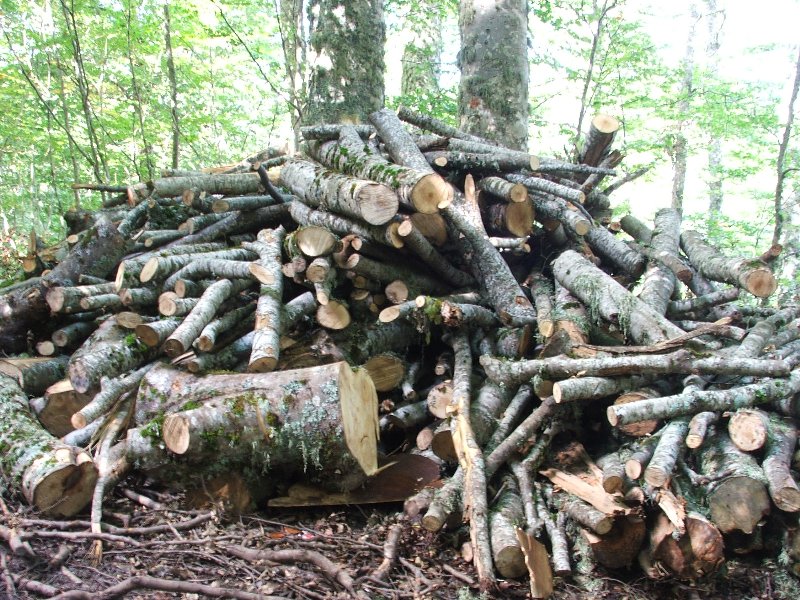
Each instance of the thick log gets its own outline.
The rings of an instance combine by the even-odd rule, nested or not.
[[[266,372],[275,368],[279,359],[281,324],[281,308],[283,289],[283,278],[280,271],[281,261],[281,249],[285,236],[285,229],[280,227],[272,230],[262,230],[258,235],[258,242],[255,246],[259,255],[259,264],[267,271],[269,282],[262,281],[259,298],[255,314],[255,334],[248,368],[249,372]]]
[[[27,398],[14,380],[0,373],[0,473],[9,488],[23,495],[27,502],[46,514],[55,517],[69,517],[81,511],[90,500],[97,474],[90,455],[85,450],[64,444],[44,429],[29,409]]]
[[[724,474],[723,478],[709,486],[706,496],[712,521],[724,535],[738,530],[745,534],[751,534],[764,516],[770,512],[770,502],[765,485],[766,481],[763,473],[753,457],[741,451],[733,445],[727,435],[717,430],[698,451],[701,472],[711,478],[718,478]]]
[[[773,416],[769,421],[769,426],[765,451],[765,457],[762,464],[763,471],[767,481],[769,493],[777,507],[784,511],[793,513],[800,511],[800,490],[790,470],[790,465],[797,439],[796,427],[791,423]]]
[[[48,290],[45,297],[51,311],[55,313],[69,314],[86,310],[92,310],[82,308],[80,303],[82,299],[89,297],[112,293],[116,293],[116,291],[114,283],[104,283],[97,285],[92,285],[69,287],[53,287]]]
[[[589,129],[578,157],[578,162],[593,166],[598,166],[608,152],[616,133],[620,126],[619,121],[611,115],[599,114],[592,119]]]
[[[425,170],[422,171],[390,163],[381,157],[365,153],[363,143],[349,127],[342,127],[339,142],[325,142],[312,149],[312,153],[317,160],[337,170],[362,179],[374,181],[389,186],[396,191],[401,202],[422,213],[436,213],[441,205],[445,205],[452,201],[450,189],[446,182],[425,163]]]
[[[205,192],[209,194],[234,195],[243,195],[263,192],[258,174],[254,173],[239,173],[235,174],[214,174],[183,177],[170,177],[157,179],[153,182],[152,191],[162,198],[180,196],[187,190],[198,192]]]
[[[768,297],[774,292],[777,286],[776,280],[769,266],[758,259],[736,258],[727,257],[716,248],[706,243],[702,235],[694,231],[684,231],[681,235],[681,247],[687,255],[692,263],[702,275],[712,280],[729,283],[747,291],[760,298]]]
[[[728,422],[728,434],[732,442],[741,450],[747,452],[752,452],[758,450],[763,447],[767,440],[769,424],[769,415],[762,410],[754,409],[739,409],[730,418]]]
[[[489,521],[492,555],[495,567],[501,576],[507,578],[513,578],[520,577],[526,573],[525,559],[516,534],[516,527],[523,519],[520,492],[513,476],[509,474],[502,481],[502,490],[491,510]]]
[[[500,174],[509,171],[515,171],[524,169],[535,170],[540,166],[538,157],[521,153],[508,153],[501,150],[495,153],[479,153],[448,150],[426,151],[423,155],[430,165],[452,171],[456,171]]]
[[[688,427],[688,417],[673,419],[664,429],[659,439],[652,457],[644,473],[644,478],[647,483],[655,487],[663,487],[667,486],[672,473],[685,447],[684,442]]]
[[[396,233],[396,227],[392,227],[393,223],[382,226],[373,226],[361,223],[333,214],[314,210],[299,201],[289,202],[289,211],[292,218],[301,225],[308,226],[319,226],[341,237],[354,234],[363,239],[395,248],[403,247],[403,242]]]
[[[526,187],[518,183],[512,183],[500,177],[489,176],[479,179],[476,183],[477,188],[481,191],[503,199],[509,202],[525,202],[528,198],[528,193]]]
[[[648,546],[639,557],[640,564],[647,575],[652,578],[661,578],[667,575],[688,581],[695,581],[709,576],[716,572],[724,562],[724,545],[721,533],[713,523],[697,512],[689,512],[685,518],[686,530],[680,539],[674,526],[664,514],[659,514],[650,529]]]
[[[397,212],[399,201],[396,193],[388,186],[335,173],[317,164],[295,157],[281,167],[281,179],[285,186],[305,203],[316,209],[341,214],[348,217],[359,219],[373,225],[381,225],[390,221]]]
[[[168,448],[192,461],[208,456],[209,444],[224,453],[232,438],[237,441],[231,453],[244,452],[264,469],[284,469],[288,472],[303,473],[307,481],[342,491],[353,489],[377,471],[377,398],[370,378],[364,371],[351,369],[345,362],[311,368],[259,374],[233,374],[196,377],[165,367],[153,369],[147,375],[136,399],[151,405],[157,401],[154,394],[169,392],[172,405],[185,406],[187,402],[199,407],[168,415],[163,424],[163,438]]]
[[[49,386],[41,399],[33,399],[30,404],[40,422],[48,432],[57,437],[63,437],[74,429],[70,420],[73,414],[82,408],[91,400],[91,396],[75,391],[68,379],[64,379]],[[83,445],[81,444],[69,444],[73,445]]]
[[[15,379],[23,390],[31,396],[41,396],[48,387],[60,380],[65,376],[68,360],[66,355],[52,358],[11,358],[0,361],[0,372]]]

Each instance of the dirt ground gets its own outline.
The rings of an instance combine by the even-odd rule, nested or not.
[[[96,557],[86,520],[52,521],[41,519],[27,508],[7,499],[8,510],[1,522],[5,528],[0,545],[0,597],[19,599],[50,597],[67,598],[193,599],[211,597],[323,599],[336,598],[434,599],[529,598],[528,581],[499,581],[499,589],[482,595],[477,588],[474,569],[459,556],[466,534],[460,530],[433,535],[399,514],[400,506],[319,508],[298,510],[267,510],[226,520],[213,510],[182,511],[181,499],[130,480],[108,502],[105,522],[118,528],[107,532],[100,563]],[[760,599],[800,597],[798,582],[772,560],[762,556],[747,562],[732,559],[711,580],[690,584],[671,581],[654,582],[643,577],[639,568],[614,572],[598,569],[591,574],[556,580],[553,598],[563,600],[586,598],[633,600],[656,599]],[[11,551],[8,533],[12,527],[28,541],[35,557],[24,557]],[[384,563],[385,577],[381,576],[386,541],[394,525],[401,526],[394,561]],[[270,551],[269,562],[233,553],[240,547]],[[141,586],[168,586],[182,581],[184,588],[170,592]],[[135,494],[145,495],[158,502],[145,507]],[[61,567],[52,560],[60,551],[67,555]]]

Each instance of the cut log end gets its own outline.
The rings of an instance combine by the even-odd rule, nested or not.
[[[339,301],[335,300],[331,300],[326,304],[318,307],[316,313],[316,319],[319,324],[329,329],[339,330],[344,329],[349,326],[351,319],[350,313],[346,305]]]
[[[592,120],[592,126],[601,133],[609,134],[614,133],[619,129],[620,125],[619,120],[611,115],[603,114],[597,114]]]
[[[532,202],[515,202],[507,205],[506,212],[506,226],[509,232],[515,236],[520,237],[526,237],[532,233],[535,213]]]
[[[361,215],[364,221],[373,225],[382,225],[390,221],[397,213],[399,205],[399,200],[397,195],[392,189],[385,185],[373,183],[363,187],[359,193],[357,198]]]
[[[440,209],[445,208],[451,204],[453,199],[453,194],[451,186],[439,175],[431,173],[422,177],[414,186],[411,193],[412,204],[417,211],[424,214],[430,214],[437,213]]]
[[[405,374],[405,365],[402,359],[397,356],[390,354],[380,354],[370,358],[363,366],[369,374],[378,392],[388,392],[398,387],[402,381]]]
[[[29,481],[23,483],[23,488],[29,489],[32,503],[45,514],[56,517],[70,517],[81,511],[91,500],[97,478],[97,470],[90,456],[86,451],[65,446],[51,454],[29,474]]]
[[[735,476],[725,480],[710,493],[708,499],[712,522],[724,533],[740,531],[748,535],[752,533],[765,514],[769,514],[770,502],[766,489],[762,483],[749,477]]]
[[[757,297],[762,298],[768,297],[777,289],[777,282],[775,277],[771,270],[767,267],[762,267],[748,272],[743,279],[742,283],[745,289]]]
[[[278,364],[278,357],[261,357],[251,362],[248,366],[248,371],[256,373],[265,373],[275,370]]]

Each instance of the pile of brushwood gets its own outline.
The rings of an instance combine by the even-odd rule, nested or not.
[[[67,517],[91,507],[91,530],[103,541],[103,497],[132,469],[240,512],[257,505],[286,506],[405,500],[405,513],[431,532],[468,523],[470,540],[462,551],[474,562],[481,587],[491,589],[498,578],[530,577],[534,597],[549,596],[555,576],[568,577],[580,556],[582,568],[640,565],[650,577],[696,580],[718,571],[728,552],[773,551],[792,570],[800,558],[797,524],[800,494],[791,470],[797,435],[795,396],[800,390],[800,310],[755,307],[739,300],[770,297],[777,285],[769,264],[781,250],[773,247],[761,257],[727,257],[695,231],[682,231],[678,212],[658,210],[652,228],[630,216],[612,223],[608,195],[638,173],[612,180],[623,155],[610,148],[619,122],[599,114],[571,162],[514,151],[408,110],[372,113],[369,125],[322,125],[303,129],[303,152],[292,157],[272,149],[237,165],[194,172],[172,171],[157,180],[128,187],[88,186],[106,194],[104,209],[68,213],[69,236],[58,247],[32,247],[24,262],[29,279],[0,290],[0,347],[10,354],[0,365],[0,470],[7,486],[45,514]]]

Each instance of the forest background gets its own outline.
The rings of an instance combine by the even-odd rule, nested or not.
[[[20,276],[16,257],[25,253],[30,229],[52,241],[64,235],[61,214],[73,206],[98,207],[102,198],[98,193],[71,189],[74,182],[99,182],[114,185],[152,179],[165,167],[196,168],[235,162],[266,147],[295,142],[296,108],[305,101],[303,82],[316,58],[310,48],[296,42],[304,31],[287,28],[287,13],[304,9],[303,0],[254,2],[246,0],[190,0],[173,4],[159,0],[2,0],[0,51],[0,282]],[[768,0],[757,6],[720,0],[688,0],[671,3],[642,0],[530,1],[528,9],[528,43],[530,115],[528,145],[533,154],[563,158],[572,154],[592,116],[601,111],[622,120],[616,144],[626,155],[620,175],[633,179],[612,195],[617,216],[630,212],[648,220],[662,206],[682,206],[686,225],[701,230],[726,253],[757,256],[775,242],[785,246],[776,268],[782,285],[772,301],[796,300],[800,276],[800,141],[794,121],[800,69],[800,1]],[[385,97],[387,106],[406,105],[458,126],[459,48],[458,3],[454,0],[387,0],[383,7],[386,26],[385,63]]]

